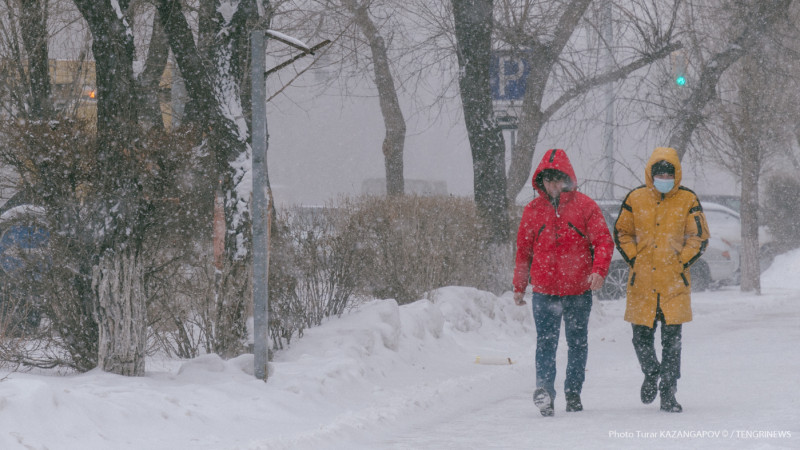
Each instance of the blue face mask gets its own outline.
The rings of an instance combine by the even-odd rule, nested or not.
[[[665,194],[671,191],[675,183],[675,179],[654,179],[654,187],[661,193]]]

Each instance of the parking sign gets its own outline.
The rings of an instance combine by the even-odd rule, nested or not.
[[[515,101],[522,100],[524,96],[527,77],[530,71],[530,52],[514,52],[503,50],[503,51],[493,51],[490,68],[490,83],[493,101]]]

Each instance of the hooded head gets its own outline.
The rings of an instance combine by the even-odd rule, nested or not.
[[[654,178],[660,175],[670,176],[674,176],[675,172],[674,167],[671,163],[665,160],[662,160],[657,162],[653,165],[651,169],[651,173]]]
[[[653,152],[645,167],[645,175],[646,185],[650,188],[655,190],[654,179],[654,175],[665,174],[674,175],[674,187],[666,194],[676,191],[681,184],[682,172],[679,158],[675,149],[667,147],[658,147]]]
[[[564,149],[551,149],[546,152],[534,173],[532,180],[533,188],[542,196],[548,196],[543,184],[544,177],[556,177],[560,175],[566,178],[565,191],[574,191],[577,187],[576,176]]]

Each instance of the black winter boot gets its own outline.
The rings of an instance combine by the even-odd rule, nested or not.
[[[640,390],[640,396],[642,403],[649,404],[653,402],[655,398],[658,391],[658,373],[653,375],[646,375]]]
[[[566,404],[566,412],[573,412],[582,411],[583,407],[581,401],[579,393],[569,392],[565,392]]]
[[[554,408],[553,399],[545,388],[538,388],[534,391],[533,398],[534,403],[539,409],[541,414],[546,417],[554,415]]]
[[[665,412],[678,413],[682,412],[682,407],[675,398],[675,393],[676,389],[674,386],[670,388],[664,388],[663,385],[660,393],[661,403],[660,410]]]

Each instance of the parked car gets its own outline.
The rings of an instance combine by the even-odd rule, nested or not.
[[[43,272],[49,264],[45,250],[49,240],[49,234],[42,222],[42,208],[21,202],[19,196],[15,196],[0,208],[0,326],[6,327],[5,333],[18,333],[17,326],[24,330],[31,330],[38,327],[41,319],[40,302],[37,286]]]
[[[41,208],[28,205],[20,205],[0,213],[0,269],[10,276],[21,270],[24,270],[26,265],[34,261],[39,261],[38,255],[47,244],[50,235],[38,220],[42,212]]]
[[[693,291],[701,291],[717,286],[737,283],[739,278],[739,253],[736,247],[722,238],[714,235],[714,226],[709,224],[712,234],[705,252],[700,259],[693,264],[690,269]],[[603,287],[598,293],[598,297],[604,300],[621,298],[625,296],[627,287],[629,267],[615,248],[607,277]],[[612,233],[621,205],[621,200],[597,200]]]
[[[706,204],[712,203],[721,205],[731,209],[738,213],[740,212],[741,202],[740,197],[735,195],[698,195],[702,205],[703,205],[705,209]]]
[[[701,200],[708,225],[711,230],[711,234],[719,237],[731,243],[734,247],[741,248],[742,244],[742,223],[738,212],[724,205],[712,202],[704,202]],[[773,239],[766,227],[762,226],[758,228],[758,244],[762,252],[766,252],[772,244]]]

